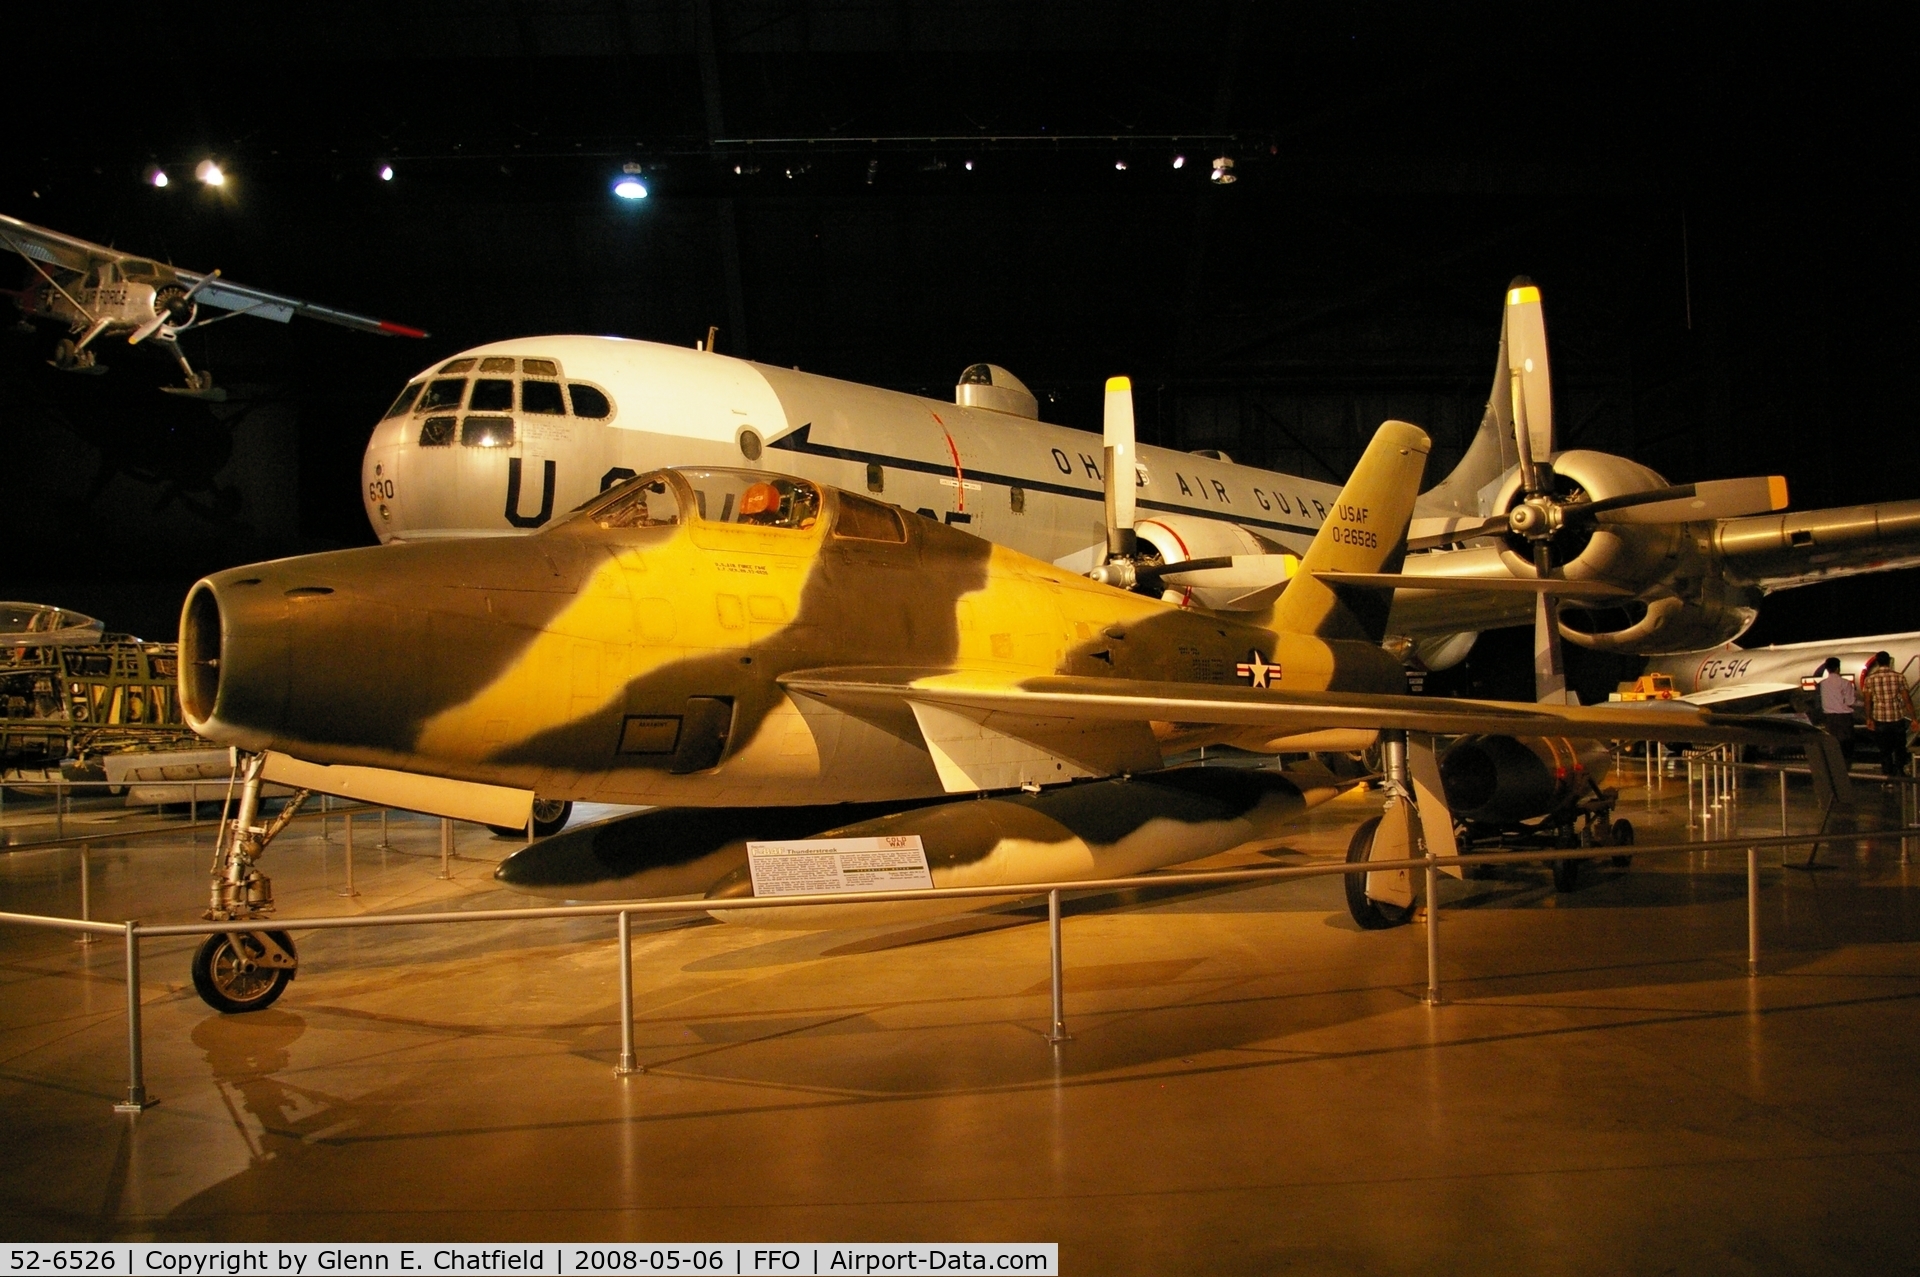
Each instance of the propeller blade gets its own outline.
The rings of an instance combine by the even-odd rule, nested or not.
[[[137,345],[151,337],[167,324],[170,317],[169,313],[163,312],[141,325],[129,336],[128,341],[129,345]]]
[[[1783,509],[1789,504],[1786,478],[1775,475],[1677,485],[1566,508],[1567,516],[1607,524],[1642,524],[1680,523],[1737,517]]]
[[[203,288],[219,279],[222,273],[221,269],[217,268],[195,282],[180,299],[181,303],[190,302],[197,293]]]
[[[1567,690],[1557,612],[1558,608],[1557,597],[1551,592],[1543,591],[1536,595],[1534,636],[1534,664],[1537,702],[1545,704],[1572,704]],[[1534,561],[1537,578],[1547,578],[1551,569],[1550,546],[1541,541],[1534,546]]]
[[[1523,275],[1510,283],[1503,320],[1503,341],[1511,387],[1513,422],[1523,478],[1531,494],[1540,490],[1533,463],[1549,460],[1554,442],[1552,398],[1543,309],[1539,288]]]
[[[1454,528],[1444,533],[1413,538],[1407,542],[1407,551],[1412,552],[1439,548],[1460,543],[1479,537],[1504,533],[1509,530],[1509,520],[1504,514],[1477,523]]]
[[[1105,474],[1104,478],[1107,543],[1110,556],[1131,557],[1136,547],[1134,528],[1136,517],[1135,419],[1130,380],[1122,375],[1106,381],[1104,412]]]

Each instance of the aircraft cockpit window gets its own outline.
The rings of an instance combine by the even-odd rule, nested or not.
[[[597,388],[579,383],[570,383],[568,387],[574,415],[584,418],[601,419],[611,416],[612,406],[607,396]]]
[[[454,359],[444,366],[439,371],[444,374],[466,373],[473,369],[477,361],[473,358]]]
[[[454,439],[456,420],[453,416],[440,416],[427,418],[422,426],[418,442],[420,447],[450,446]]]
[[[524,361],[523,369],[527,376],[558,377],[559,371],[556,362],[552,360],[531,358]]]
[[[961,375],[957,384],[964,385],[980,385],[989,386],[993,385],[991,365],[982,363],[970,366]]]
[[[463,379],[444,379],[429,382],[425,393],[418,403],[417,410],[423,412],[459,408],[463,401],[467,382]]]
[[[514,441],[514,420],[509,417],[493,417],[467,416],[462,423],[461,442],[463,446],[490,448],[511,446]]]
[[[483,378],[474,382],[469,404],[471,410],[486,412],[510,412],[513,408],[513,384],[512,380]]]
[[[139,259],[127,259],[121,263],[121,269],[124,275],[135,277],[151,277],[157,274],[157,268],[153,262]]]
[[[384,416],[383,420],[396,418],[405,415],[422,390],[424,383],[414,383],[405,387]]]
[[[522,411],[531,414],[564,415],[566,411],[560,384],[556,381],[527,380],[521,384]]]
[[[905,527],[898,510],[894,507],[842,492],[839,497],[838,508],[833,531],[836,537],[902,544],[906,541]]]
[[[486,357],[480,361],[479,371],[483,373],[511,373],[515,371],[515,359],[508,357]]]
[[[602,528],[619,529],[671,526],[679,522],[679,505],[671,484],[657,475],[639,478],[621,486],[618,495],[591,516]]]
[[[821,501],[818,489],[808,482],[777,475],[748,471],[720,470],[689,470],[680,472],[693,487],[700,518],[708,521],[796,529],[811,528],[818,518]]]

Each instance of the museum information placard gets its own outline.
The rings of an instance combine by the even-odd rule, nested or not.
[[[933,885],[922,842],[918,834],[880,837],[799,840],[778,842],[748,842],[747,848],[755,897],[852,892],[931,889]]]

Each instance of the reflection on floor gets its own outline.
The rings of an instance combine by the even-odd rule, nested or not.
[[[618,1080],[613,926],[601,920],[319,933],[300,937],[302,973],[273,1010],[223,1019],[192,994],[186,940],[148,945],[144,994],[148,1083],[161,1105],[132,1119],[110,1111],[125,1084],[121,948],[0,927],[0,1231],[17,1238],[309,1239],[1058,1240],[1067,1272],[1884,1271],[1909,1267],[1919,1231],[1910,1205],[1920,1164],[1920,877],[1890,841],[1824,854],[1830,873],[1764,872],[1765,975],[1744,978],[1744,856],[1708,854],[1599,870],[1567,897],[1531,866],[1443,887],[1445,1007],[1423,1006],[1424,938],[1419,927],[1363,934],[1348,921],[1337,881],[1071,901],[1065,926],[1068,1044],[1049,1047],[1044,911],[1013,910],[934,925],[806,934],[698,922],[646,927],[634,939],[641,1076]],[[365,817],[356,829],[358,898],[344,900],[340,827],[297,826],[269,855],[283,916],[517,904],[487,874],[515,844],[462,825],[453,880],[440,880],[436,822],[395,819],[388,850]],[[200,907],[210,840],[178,837],[91,849],[94,916],[185,921]],[[77,913],[77,853],[0,850],[0,909]],[[1286,848],[1242,857],[1282,863],[1340,856],[1365,803],[1325,808]],[[1685,789],[1671,781],[1657,803],[1633,788],[1622,803],[1644,840],[1685,836]],[[1778,800],[1761,789],[1740,818],[1755,833],[1777,830]],[[31,804],[9,797],[7,821],[33,818]],[[1794,790],[1796,828],[1813,819]]]

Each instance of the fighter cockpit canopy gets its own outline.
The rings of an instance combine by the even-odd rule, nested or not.
[[[105,630],[103,622],[88,616],[48,605],[20,602],[0,602],[0,647],[36,646],[40,647],[99,643]]]

